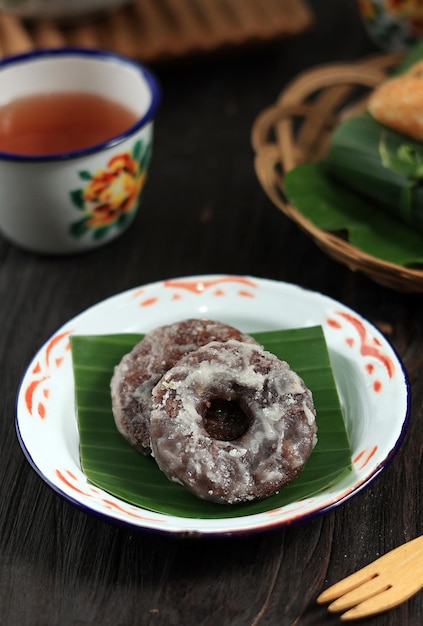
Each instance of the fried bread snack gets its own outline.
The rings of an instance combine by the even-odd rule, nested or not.
[[[368,112],[379,122],[399,132],[407,135],[418,141],[423,141],[423,61],[418,61],[408,71],[400,76],[389,79],[374,90],[371,95],[368,102]]]

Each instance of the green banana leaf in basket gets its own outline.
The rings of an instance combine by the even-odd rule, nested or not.
[[[369,113],[365,112],[346,118],[336,127],[330,138],[325,158],[321,162],[298,165],[284,176],[284,191],[290,203],[317,227],[345,238],[353,245],[366,253],[385,261],[406,267],[418,267],[423,265],[423,144],[378,122]],[[415,62],[423,57],[423,44],[419,44],[393,73],[397,75],[405,71]]]

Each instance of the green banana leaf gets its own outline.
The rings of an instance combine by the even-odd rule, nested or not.
[[[372,199],[393,217],[416,229],[423,235],[423,188],[421,183],[423,175],[423,144],[388,128],[371,117],[367,112],[347,119],[336,128],[331,137],[327,153],[323,162],[327,174],[351,189]]]
[[[391,73],[393,76],[402,74],[407,71],[418,61],[422,60],[423,56],[423,41],[421,40],[414,45],[408,52],[404,59],[394,68]]]
[[[324,165],[320,163],[311,163],[297,166],[287,173],[284,179],[284,190],[291,204],[305,217],[319,229],[344,237],[354,246],[368,254],[387,262],[406,267],[419,266],[423,264],[423,237],[416,230],[387,213],[373,200],[332,179],[327,175]]]
[[[318,442],[301,474],[278,494],[262,501],[230,506],[206,502],[189,493],[185,488],[167,479],[151,457],[144,457],[134,450],[116,430],[111,409],[110,382],[114,367],[127,352],[141,339],[143,335],[127,334],[92,336],[72,336],[71,343],[80,444],[80,458],[83,471],[92,484],[129,503],[154,511],[177,516],[214,519],[248,515],[266,511],[312,495],[328,487],[351,470],[351,451],[322,328],[317,327],[257,333],[253,334],[265,348],[287,361],[312,390],[317,413]]]
[[[332,133],[325,159],[321,162],[298,166],[284,176],[284,192],[290,203],[304,216],[317,227],[345,238],[355,247],[383,261],[406,267],[420,267],[423,263],[423,144],[392,130],[373,119],[367,112],[345,119]],[[402,74],[423,57],[423,42],[419,42],[392,72],[393,77]]]

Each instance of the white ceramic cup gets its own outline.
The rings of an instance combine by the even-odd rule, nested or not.
[[[6,238],[26,249],[43,254],[68,254],[95,248],[115,238],[129,226],[138,209],[150,159],[153,134],[153,120],[160,98],[160,90],[156,78],[148,69],[129,59],[113,53],[97,50],[67,48],[50,50],[41,50],[0,60],[0,105],[22,97],[55,92],[84,92],[101,96],[119,103],[136,114],[137,120],[127,131],[109,140],[85,149],[55,155],[29,156],[0,152],[0,230]]]
[[[420,0],[357,0],[359,11],[369,35],[379,47],[387,51],[406,51],[418,42],[423,37],[423,6]]]

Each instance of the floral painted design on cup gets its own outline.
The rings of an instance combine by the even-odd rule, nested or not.
[[[412,46],[417,40],[423,36],[423,3],[419,0],[357,0],[360,14],[371,38],[382,48],[388,50],[405,50]]]
[[[139,203],[146,179],[147,171],[151,156],[151,143],[145,143],[141,139],[135,143],[131,152],[118,153],[109,159],[104,169],[97,170],[94,174],[86,170],[78,172],[80,179],[87,182],[83,188],[70,191],[70,196],[73,204],[84,216],[70,225],[70,232],[72,236],[79,238],[89,233],[95,240],[99,240],[108,235],[111,229],[124,229],[133,218]]]

